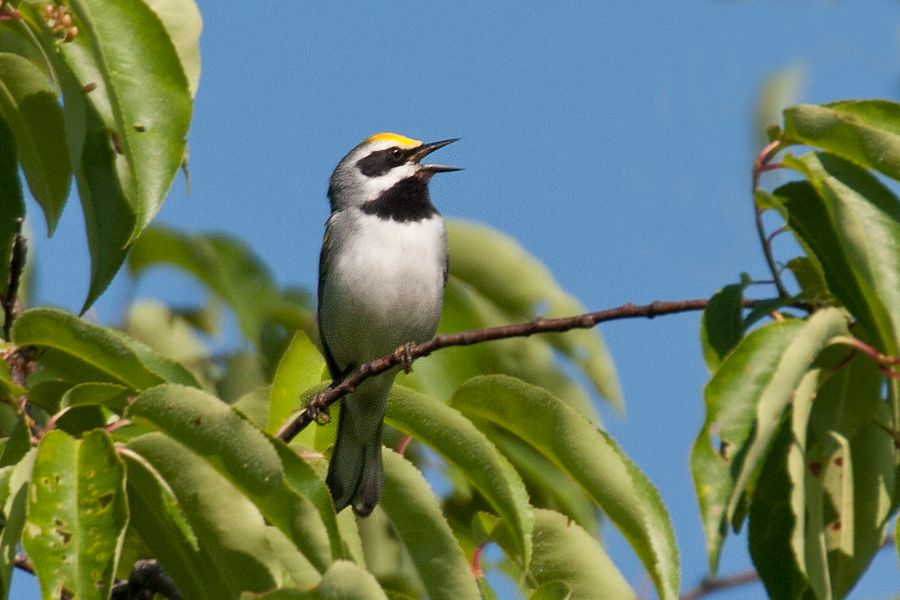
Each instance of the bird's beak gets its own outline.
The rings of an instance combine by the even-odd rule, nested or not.
[[[454,142],[458,141],[459,138],[448,139],[424,144],[413,152],[412,157],[415,162],[418,162],[426,156],[437,150]],[[434,164],[422,164],[422,169],[430,174],[442,172],[449,172],[462,170],[462,168],[450,166]]]

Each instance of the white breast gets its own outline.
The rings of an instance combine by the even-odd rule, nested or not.
[[[400,222],[386,220],[351,209],[344,219],[332,223],[331,249],[328,256],[327,273],[321,301],[323,334],[335,359],[342,368],[351,363],[357,364],[388,353],[404,343],[422,341],[431,337],[436,327],[442,304],[446,247],[446,235],[442,219],[437,215],[422,221]]]

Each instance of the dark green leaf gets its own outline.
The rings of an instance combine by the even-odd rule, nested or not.
[[[642,561],[654,581],[658,594],[665,599],[677,598],[679,585],[679,559],[672,526],[664,504],[652,484],[608,435],[547,391],[510,377],[497,375],[477,377],[460,387],[452,399],[452,405],[464,413],[487,419],[521,437],[562,468],[578,481],[618,527]]]
[[[525,565],[529,563],[531,556],[532,515],[524,485],[515,470],[486,437],[472,423],[456,410],[426,395],[395,385],[391,391],[386,419],[389,424],[407,433],[432,448],[446,460],[460,468],[474,487],[481,493],[513,533],[513,539]]]
[[[84,219],[91,260],[91,279],[89,288],[81,313],[85,312],[105,290],[119,270],[126,258],[132,232],[135,226],[136,214],[122,190],[115,168],[116,156],[107,130],[92,108],[86,108],[83,136],[83,144],[75,172]]]
[[[32,309],[21,314],[14,324],[12,336],[17,345],[31,345],[56,350],[57,354],[48,353],[41,357],[42,362],[61,354],[68,358],[63,368],[78,377],[83,377],[81,369],[86,368],[95,381],[106,381],[124,384],[138,391],[166,381],[198,386],[195,379],[178,364],[156,355],[145,346],[117,331],[89,323],[71,314],[55,309]]]
[[[900,202],[892,192],[869,173],[847,161],[825,154],[807,154],[800,158],[785,157],[785,164],[803,173],[809,180],[816,193],[812,194],[801,184],[790,184],[777,190],[789,212],[789,224],[815,253],[824,270],[825,277],[833,294],[858,318],[869,332],[877,337],[884,353],[895,355],[900,353]]]
[[[20,226],[19,219],[24,219],[25,213],[25,207],[18,172],[18,162],[15,143],[12,131],[0,113],[0,294],[5,295],[8,286],[10,262],[12,255],[13,242]]]
[[[701,321],[700,337],[705,361],[709,370],[713,372],[717,369],[723,359],[737,344],[743,335],[744,329],[742,314],[742,303],[744,286],[739,284],[731,284],[721,289],[713,295],[703,313]]]
[[[573,598],[609,598],[622,599],[635,598],[635,594],[596,538],[589,534],[562,514],[543,509],[535,509],[534,558],[529,570],[536,583],[547,593],[552,589],[559,591],[569,590]],[[566,598],[566,595],[556,596],[549,595],[545,598]],[[566,586],[561,586],[552,582],[564,582]]]
[[[101,431],[90,432],[80,442],[60,431],[50,431],[43,438],[38,448],[29,492],[28,515],[22,542],[35,568],[44,598],[59,597],[64,588],[79,598],[109,598],[119,554],[119,539],[124,533],[128,518],[125,490],[124,467],[118,458],[108,435]]]
[[[789,143],[799,143],[825,150],[838,155],[866,168],[875,169],[895,179],[900,179],[900,104],[886,100],[852,100],[819,105],[798,105],[784,111],[784,140]]]
[[[144,2],[112,3],[101,0],[72,0],[70,4],[79,30],[76,44],[63,44],[63,57],[82,82],[104,83],[88,95],[115,136],[121,151],[117,159],[118,179],[135,217],[132,234],[125,241],[132,242],[158,211],[184,157],[192,104],[188,82],[169,34],[156,14]]]
[[[31,192],[43,210],[50,233],[54,230],[68,195],[72,171],[66,140],[65,127],[55,93],[43,71],[29,60],[16,54],[0,52],[0,114],[14,134],[18,156]],[[9,190],[16,190],[17,185]]]
[[[409,550],[417,571],[427,591],[428,597],[434,599],[476,599],[480,597],[475,579],[462,551],[443,515],[431,488],[417,468],[400,456],[387,448],[383,448],[385,488],[381,504],[403,543]]]

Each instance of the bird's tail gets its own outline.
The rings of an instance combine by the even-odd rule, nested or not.
[[[382,430],[384,410],[382,402],[369,403],[355,394],[343,399],[336,441],[329,465],[326,481],[334,501],[336,512],[350,505],[358,516],[367,516],[373,511],[381,496],[383,485],[382,460]]]

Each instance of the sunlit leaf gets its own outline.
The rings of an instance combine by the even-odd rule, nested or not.
[[[197,453],[246,495],[268,521],[288,537],[321,572],[331,563],[334,526],[330,537],[319,511],[312,502],[286,481],[282,469],[282,460],[273,444],[281,444],[268,438],[232,408],[211,395],[193,388],[169,385],[155,387],[141,394],[129,407],[128,416],[133,419],[149,421],[170,437]],[[295,478],[304,474],[294,465]]]
[[[71,314],[60,310],[39,308],[26,311],[21,314],[14,324],[12,336],[16,344],[24,346],[30,345],[51,349],[39,359],[44,362],[66,357],[57,364],[78,379],[88,373],[98,381],[107,381],[121,383],[137,390],[144,389],[163,382],[172,382],[197,386],[197,382],[183,367],[152,352],[149,348],[117,331],[89,323]]]
[[[181,65],[188,80],[191,96],[195,96],[199,82],[201,68],[199,46],[199,40],[202,27],[202,18],[194,0],[146,0],[147,4],[158,15],[169,35],[180,60]]]
[[[185,516],[161,475],[141,455],[126,450],[121,454],[127,469],[127,485],[131,522],[143,541],[155,555],[184,597],[200,600],[216,600],[237,596],[229,587],[229,580],[222,571],[223,567],[211,556],[202,551],[200,542],[188,523]]]
[[[409,550],[417,571],[425,586],[429,599],[476,599],[480,597],[477,585],[463,553],[443,515],[430,487],[419,470],[403,458],[387,448],[383,448],[385,487],[381,505],[391,521],[400,538]]]
[[[846,320],[840,310],[827,309],[816,313],[807,321],[791,320],[772,323],[751,333],[727,357],[706,387],[706,420],[692,448],[691,467],[706,535],[711,573],[715,573],[719,554],[728,524],[741,516],[738,511],[744,492],[755,480],[782,415],[799,383],[819,353],[833,337],[846,332]]]
[[[882,350],[889,354],[897,354],[900,349],[900,202],[890,190],[869,173],[849,162],[827,154],[808,154],[799,158],[785,157],[785,163],[803,173],[809,180],[815,193],[811,193],[803,184],[790,184],[776,190],[789,213],[789,224],[813,251],[821,264],[831,292],[859,319],[869,332],[878,337]]]
[[[193,451],[160,433],[151,433],[132,440],[128,447],[146,460],[160,475],[170,488],[197,537],[200,548],[222,567],[222,573],[231,589],[262,592],[291,581],[305,585],[313,585],[319,581],[320,575],[312,565],[288,540],[278,528],[268,525],[255,503]]]
[[[531,545],[532,515],[524,485],[517,473],[491,443],[486,436],[458,411],[430,397],[395,384],[391,392],[385,421],[432,448],[446,460],[460,468],[474,487],[479,491],[512,531],[515,544],[522,557],[524,564],[528,564],[532,554]]]
[[[296,333],[287,349],[281,358],[273,379],[270,396],[270,409],[266,431],[273,433],[284,423],[291,414],[300,408],[300,393],[321,382],[325,366],[325,361],[318,349],[303,331]]]
[[[276,590],[262,595],[250,594],[243,594],[240,600],[387,600],[385,593],[371,574],[361,567],[349,561],[342,560],[335,562],[325,574],[320,584],[311,590],[289,589]]]
[[[83,84],[101,78],[104,86],[88,96],[93,101],[98,100],[101,116],[107,101],[113,122],[106,122],[121,152],[117,154],[117,178],[136,217],[129,242],[135,238],[158,211],[184,157],[192,104],[188,82],[169,34],[156,14],[144,2],[112,3],[101,0],[71,0],[70,5],[79,32],[76,38],[89,52],[76,57],[63,45],[64,57]],[[138,35],[141,43],[130,43]]]
[[[28,515],[22,542],[35,567],[43,597],[59,597],[64,588],[79,598],[107,599],[110,592],[128,517],[125,495],[124,467],[118,458],[107,434],[100,431],[90,433],[79,441],[60,431],[50,431],[43,438],[37,452],[29,492]]]
[[[862,167],[875,169],[895,179],[900,179],[900,104],[886,100],[848,100],[819,105],[802,104],[784,110],[784,139],[790,143],[799,143],[822,149],[852,161]]]
[[[678,552],[670,519],[658,492],[647,478],[608,435],[547,391],[510,377],[497,375],[474,378],[458,389],[450,404],[464,413],[487,419],[521,437],[566,471],[579,482],[616,525],[642,561],[654,582],[661,598],[677,598],[680,574]]]
[[[598,540],[562,514],[543,509],[535,509],[534,557],[529,571],[538,585],[543,586],[556,582],[564,582],[565,586],[554,585],[554,589],[569,592],[573,598],[606,598],[627,599],[636,597],[626,581],[607,554]],[[564,596],[545,596],[547,597],[566,598]]]
[[[66,143],[65,126],[55,93],[45,73],[31,61],[16,54],[0,52],[0,115],[6,122],[15,137],[15,148],[30,190],[44,212],[49,232],[54,231],[69,192],[72,169]],[[7,193],[13,192],[19,185],[14,185]]]
[[[0,532],[0,598],[6,599],[10,591],[15,558],[21,543],[21,537],[25,526],[28,500],[28,490],[31,477],[36,450],[32,449],[14,466],[7,466],[0,470],[0,499],[5,521]]]

